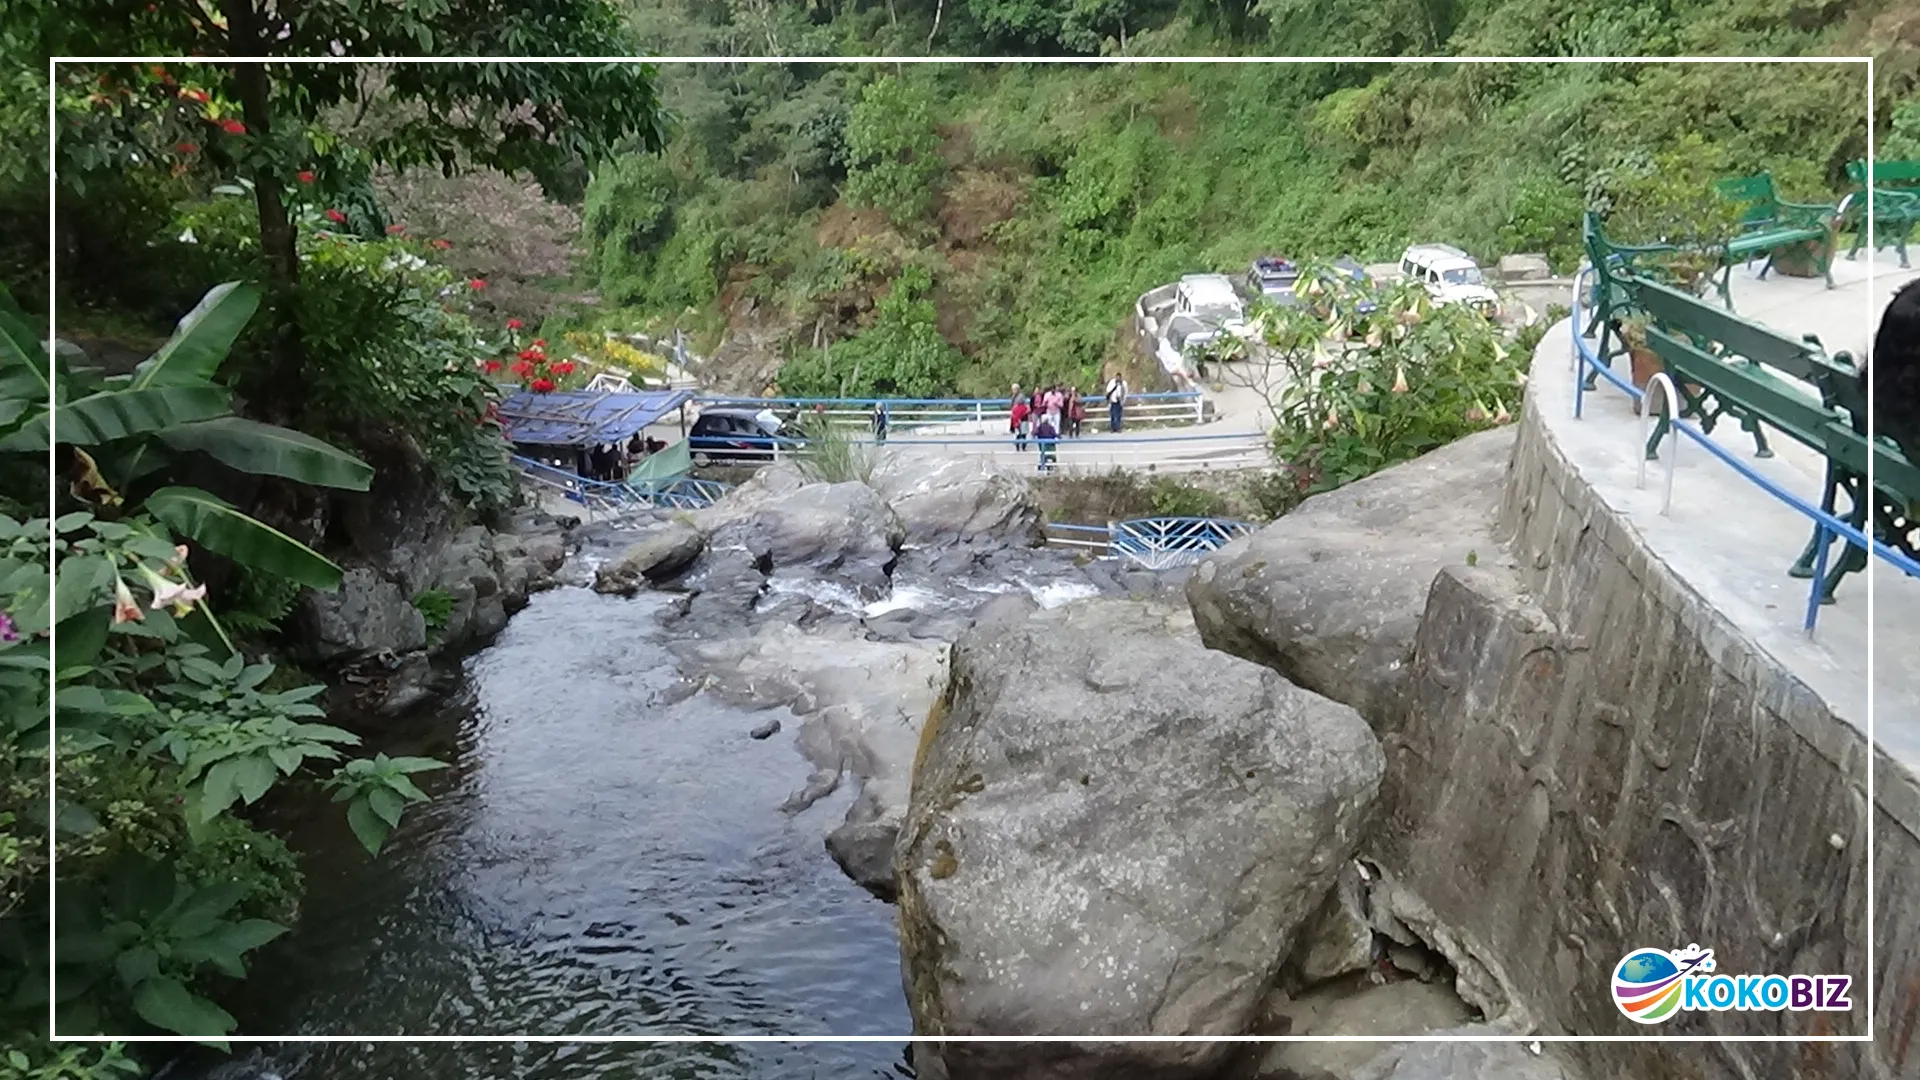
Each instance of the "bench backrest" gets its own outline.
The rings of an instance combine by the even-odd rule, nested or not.
[[[1834,422],[1825,429],[1825,455],[1844,468],[1863,476],[1867,474],[1869,454],[1872,459],[1873,477],[1876,488],[1894,495],[1908,504],[1920,501],[1920,467],[1908,461],[1898,448],[1884,438],[1880,438],[1870,446],[1864,434],[1843,422]]]
[[[1633,278],[1628,284],[1634,307],[1646,313],[1658,325],[1697,342],[1716,343],[1725,354],[1762,364],[1816,387],[1824,404],[1839,407],[1841,390],[1837,383],[1851,382],[1855,377],[1851,365],[1829,356],[1816,341],[1794,340],[1690,294],[1641,278]]]
[[[1771,173],[1763,172],[1752,176],[1723,180],[1716,183],[1715,190],[1724,199],[1742,206],[1740,225],[1749,226],[1770,223],[1778,217],[1778,197]]]
[[[1728,356],[1716,356],[1680,335],[1649,326],[1646,333],[1647,344],[1659,356],[1677,383],[1697,383],[1712,391],[1722,402],[1760,416],[1779,430],[1815,450],[1825,453],[1828,425],[1835,423],[1846,424],[1847,418],[1838,409],[1764,372],[1758,365]]]
[[[1920,161],[1876,160],[1873,169],[1875,186],[1885,188],[1920,187]],[[1865,187],[1867,180],[1867,167],[1864,159],[1848,163],[1846,170],[1849,178],[1856,186]]]

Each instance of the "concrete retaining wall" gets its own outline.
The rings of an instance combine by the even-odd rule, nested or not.
[[[1374,845],[1412,891],[1496,962],[1542,1030],[1586,1034],[1856,1034],[1866,1032],[1865,740],[1814,694],[1746,640],[1635,538],[1568,465],[1534,401],[1524,413],[1500,518],[1516,568],[1445,567],[1434,581],[1416,642],[1405,707],[1378,718],[1390,763]],[[1920,1076],[1920,1047],[1909,1047],[1920,1011],[1920,806],[1911,774],[1880,758],[1876,812],[1876,1044],[1584,1044],[1567,1050],[1593,1080],[1813,1080]],[[1855,977],[1853,1013],[1683,1015],[1651,1031],[1624,1020],[1611,1004],[1607,979],[1619,958],[1636,947],[1678,948],[1694,942],[1715,949],[1722,973],[1846,973]]]

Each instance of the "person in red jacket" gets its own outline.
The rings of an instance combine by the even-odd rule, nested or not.
[[[1025,397],[1015,398],[1010,410],[1010,431],[1015,437],[1015,446],[1017,451],[1025,451],[1031,419],[1031,407]]]

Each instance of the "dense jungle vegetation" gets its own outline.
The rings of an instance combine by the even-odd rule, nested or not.
[[[607,326],[649,318],[735,338],[722,357],[739,390],[756,390],[778,370],[782,392],[1001,392],[1009,379],[1088,378],[1126,352],[1117,334],[1136,295],[1188,271],[1240,269],[1257,253],[1391,260],[1408,241],[1449,241],[1482,257],[1542,251],[1563,269],[1577,261],[1579,211],[1614,201],[1655,167],[1682,165],[1696,181],[1771,169],[1789,198],[1834,200],[1843,189],[1843,165],[1866,148],[1864,67],[1388,65],[1068,67],[1014,62],[995,66],[736,64],[668,68],[661,89],[676,122],[666,155],[624,157],[596,174],[583,205],[585,272]],[[1920,137],[1920,108],[1910,103],[1920,62],[1920,18],[1890,2],[1658,0],[1574,4],[1560,0],[1268,0],[1252,4],[1147,0],[914,0],[834,4],[647,0],[630,4],[630,25],[662,55],[1077,53],[1137,57],[1247,53],[1521,55],[1877,55],[1881,136]]]

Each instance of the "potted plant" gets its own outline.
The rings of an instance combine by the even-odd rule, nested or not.
[[[1646,337],[1648,322],[1645,316],[1636,314],[1624,318],[1617,324],[1620,337],[1627,348],[1630,362],[1630,374],[1632,385],[1643,392],[1653,376],[1664,371],[1664,365],[1658,354],[1650,346]],[[1641,410],[1641,399],[1636,399],[1634,406],[1635,415],[1639,415]]]

